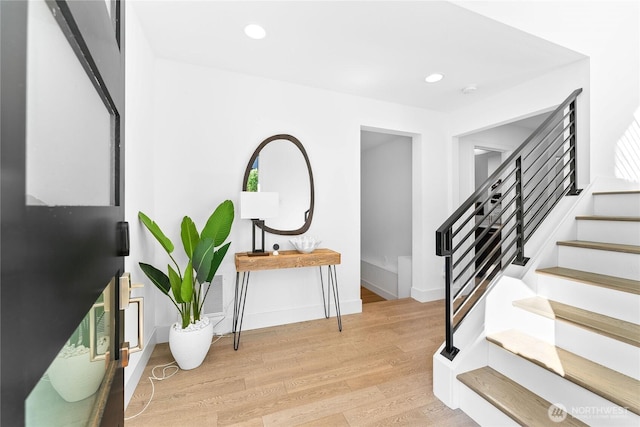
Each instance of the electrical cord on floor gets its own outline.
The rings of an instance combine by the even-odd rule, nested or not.
[[[170,378],[177,373],[181,369],[175,364],[175,360],[167,364],[162,365],[158,365],[152,368],[151,375],[147,378],[151,381],[152,390],[150,398],[141,411],[134,415],[124,419],[125,421],[130,420],[140,415],[147,409],[154,397],[155,389],[154,380],[158,381],[162,381]],[[162,377],[158,377],[155,373],[155,369],[163,367],[162,373]],[[174,371],[167,375],[167,370],[174,369]]]
[[[154,366],[151,371],[151,376],[148,377],[152,387],[152,391],[149,400],[145,405],[141,411],[136,414],[123,419],[126,421],[135,418],[143,413],[147,409],[154,397],[155,389],[154,380],[158,381],[162,381],[170,378],[177,373],[180,369],[175,360],[167,364]],[[213,345],[221,339],[231,335],[226,334],[221,335],[217,335],[215,340],[212,341],[210,345]],[[162,373],[162,377],[158,377],[155,373],[155,369],[163,367]],[[167,375],[167,370],[171,369],[176,369],[172,372]]]

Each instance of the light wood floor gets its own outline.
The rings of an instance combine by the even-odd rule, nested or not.
[[[143,426],[291,426],[296,425],[319,426],[476,426],[474,422],[459,410],[451,410],[434,397],[432,390],[432,355],[443,340],[443,301],[423,303],[410,299],[403,299],[363,305],[363,313],[343,316],[343,332],[338,332],[335,318],[318,320],[243,332],[239,350],[234,352],[231,338],[224,338],[214,344],[202,366],[192,371],[181,371],[168,380],[156,383],[153,401],[142,415],[126,422],[126,427]],[[152,366],[170,363],[172,359],[166,343],[156,347],[126,412],[127,417],[138,413],[150,397],[151,387],[148,379]]]
[[[377,294],[366,288],[362,286],[361,287],[361,299],[363,304],[365,304],[375,302],[385,301],[385,299]]]

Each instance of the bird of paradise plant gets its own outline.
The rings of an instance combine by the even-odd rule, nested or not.
[[[168,265],[166,274],[152,265],[140,262],[140,268],[158,289],[170,299],[180,314],[182,329],[187,328],[190,323],[199,321],[204,303],[210,288],[209,285],[202,296],[202,285],[211,282],[227,252],[231,242],[224,243],[229,235],[234,217],[234,205],[229,199],[219,205],[211,215],[200,233],[192,219],[186,215],[183,219],[181,225],[181,238],[188,261],[183,272],[172,254],[175,248],[171,240],[165,235],[157,224],[142,212],[138,212],[139,219],[167,253],[173,265]]]

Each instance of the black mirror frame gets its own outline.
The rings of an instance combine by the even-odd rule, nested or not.
[[[314,210],[314,182],[313,175],[309,159],[306,150],[300,141],[291,135],[285,134],[278,134],[265,139],[255,150],[246,168],[243,179],[242,186],[242,191],[247,191],[247,185],[249,176],[252,166],[263,148],[271,142],[277,140],[287,140],[293,143],[301,152],[306,163],[309,176],[310,188],[310,205],[309,209],[306,213],[305,223],[300,228],[293,230],[282,230],[271,228],[266,225],[260,226],[263,230],[272,234],[281,235],[297,235],[305,233],[309,228],[312,221]]]

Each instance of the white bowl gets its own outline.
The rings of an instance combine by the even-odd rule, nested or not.
[[[314,251],[318,246],[322,242],[312,237],[302,236],[304,237],[299,237],[293,238],[289,240],[298,252],[303,253],[310,253]]]

